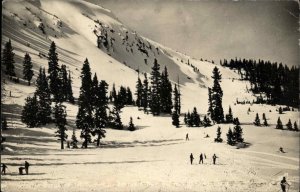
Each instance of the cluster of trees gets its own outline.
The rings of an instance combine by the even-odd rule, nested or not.
[[[202,126],[206,127],[211,126],[211,120],[205,115],[202,121],[200,118],[200,115],[198,114],[197,109],[195,106],[192,113],[189,112],[184,114],[184,122],[187,126],[192,127],[198,127]]]
[[[26,98],[25,105],[22,112],[21,120],[29,127],[34,127],[46,124],[52,122],[52,113],[55,113],[56,107],[52,110],[51,106],[54,101],[56,104],[56,106],[64,108],[60,103],[67,101],[74,103],[74,99],[72,89],[72,82],[70,74],[67,73],[65,65],[61,65],[61,69],[58,64],[58,59],[56,51],[56,46],[54,42],[52,42],[48,55],[48,62],[49,66],[48,71],[48,77],[46,73],[45,68],[40,68],[38,76],[36,80],[36,89],[34,95]],[[31,63],[30,57],[27,53],[25,56],[24,63]]]
[[[296,121],[295,120],[294,124],[292,124],[290,118],[288,122],[286,125],[287,130],[294,131],[299,131],[299,129]],[[276,128],[276,129],[280,129],[283,130],[284,128],[281,120],[279,116],[278,118]]]
[[[260,121],[260,119],[258,113],[256,113],[256,115],[255,119],[253,123],[255,126],[261,126],[262,125]],[[267,121],[265,113],[262,114],[263,124],[265,126],[269,126],[269,125]]]
[[[235,145],[235,144],[240,142],[244,142],[243,134],[243,130],[240,125],[239,119],[237,118],[236,118],[234,123],[235,125],[233,129],[233,131],[230,127],[227,134],[227,144],[231,145]]]
[[[209,106],[208,113],[210,116],[213,122],[221,123],[224,122],[224,114],[222,105],[222,101],[223,93],[222,89],[220,85],[221,79],[222,77],[218,68],[216,66],[213,70],[213,75],[212,77],[214,81],[213,83],[213,87],[212,88],[208,88],[208,102]]]
[[[13,52],[13,48],[11,42],[10,38],[8,42],[7,41],[3,49],[2,61],[2,65],[6,66],[5,67],[5,74],[9,75],[11,77],[9,78],[13,80],[17,83],[19,83],[19,78],[13,78],[16,76],[14,63],[15,63],[14,59],[15,53]],[[34,75],[34,73],[32,69],[33,65],[32,64],[30,55],[27,53],[26,53],[23,60],[23,79],[27,81],[28,81],[28,85],[30,86],[32,78]]]
[[[150,85],[146,74],[144,74],[144,78],[143,83],[138,75],[138,80],[136,86],[136,105],[143,108],[147,113],[149,108],[153,115],[160,115],[160,113],[166,113],[171,114],[173,106],[172,95],[172,85],[169,79],[168,71],[166,66],[162,72],[160,72],[160,65],[155,58],[151,74],[150,81],[151,79]],[[174,90],[174,106],[175,110],[178,115],[180,114],[180,92],[178,87],[176,86]]]
[[[133,105],[134,103],[134,102],[133,98],[132,93],[129,87],[125,88],[124,86],[120,86],[120,88],[118,92],[116,91],[115,84],[113,84],[112,91],[110,92],[109,101],[114,103],[113,104],[117,107],[118,111],[126,105]]]
[[[259,93],[264,92],[267,97],[267,103],[274,104],[278,104],[287,105],[291,106],[298,107],[299,101],[298,95],[299,91],[299,67],[292,66],[291,68],[285,66],[281,63],[278,64],[277,62],[272,63],[269,61],[259,60],[259,61],[243,59],[243,60],[235,58],[235,60],[231,59],[230,61],[224,60],[225,61],[220,61],[221,65],[232,68],[237,70],[243,80],[249,80],[251,84],[251,90],[255,93]]]

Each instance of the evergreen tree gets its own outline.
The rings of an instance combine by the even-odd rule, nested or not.
[[[90,103],[92,107],[93,110],[96,106],[97,100],[98,99],[97,96],[99,82],[98,81],[97,74],[95,73],[92,81],[91,88]]]
[[[218,122],[216,123],[220,123],[224,121],[224,114],[222,104],[222,100],[223,92],[220,85],[221,79],[221,75],[218,68],[216,66],[213,71],[213,75],[212,78],[214,79],[214,83],[212,88],[212,92],[211,95],[213,112],[211,116],[212,120]]]
[[[209,105],[208,112],[208,116],[209,114],[212,118],[213,114],[213,109],[212,96],[212,92],[211,88],[208,88],[208,107]]]
[[[179,120],[179,116],[176,111],[173,111],[172,116],[172,125],[176,126],[178,129],[180,121]]]
[[[268,122],[267,121],[265,113],[263,113],[262,117],[264,121],[264,123],[263,121],[264,126],[269,126]]]
[[[51,122],[51,112],[52,114],[51,107],[51,101],[49,88],[46,75],[45,69],[40,68],[38,78],[37,76],[36,84],[37,86],[35,94],[38,102],[38,111],[35,118],[38,120],[39,124],[40,125],[44,125]]]
[[[136,129],[133,123],[132,117],[130,117],[130,120],[128,130],[131,131],[135,131]]]
[[[5,45],[3,49],[2,61],[2,64],[6,65],[5,66],[5,73],[10,76],[14,76],[16,75],[14,69],[15,69],[14,64],[15,63],[14,58],[15,52],[14,54],[13,49],[11,44],[11,40],[9,38],[9,40]]]
[[[141,100],[141,106],[143,107],[144,111],[146,111],[149,105],[149,98],[150,92],[148,82],[147,74],[145,72],[144,77],[144,79],[142,87]]]
[[[106,111],[108,107],[108,99],[106,95],[107,93],[108,88],[108,84],[104,81],[102,80],[100,83],[96,93],[97,95],[96,105],[95,110],[94,123],[95,127],[93,131],[93,135],[97,135],[96,141],[98,147],[100,144],[100,139],[105,137],[105,135],[106,131],[102,128],[104,128],[107,126],[108,122],[107,112]]]
[[[76,127],[82,129],[80,137],[84,139],[83,146],[83,147],[87,148],[89,142],[91,142],[91,135],[93,124],[92,110],[91,99],[91,92],[92,86],[91,73],[89,63],[87,59],[86,59],[83,65],[81,73],[81,78],[82,82],[80,90],[80,95],[78,101],[79,108],[76,119]]]
[[[117,93],[115,88],[115,84],[113,83],[112,91],[111,92],[112,100],[114,103],[117,99]]]
[[[205,115],[203,121],[204,128],[205,127],[211,126],[211,122],[209,118]]]
[[[161,111],[160,108],[161,105],[160,100],[160,90],[161,78],[159,70],[160,70],[160,66],[155,58],[154,63],[154,64],[152,68],[151,77],[151,103],[150,108],[153,115],[159,115]]]
[[[71,138],[71,142],[70,143],[73,149],[77,149],[79,147],[77,145],[78,141],[75,133],[75,129],[73,129],[73,133]]]
[[[60,69],[58,63],[58,55],[56,52],[56,46],[54,42],[54,40],[51,44],[48,55],[48,68],[49,80],[49,84],[50,90],[54,97],[54,101],[61,101],[61,98],[59,98],[61,93],[60,91],[61,91],[60,87],[61,85],[61,81],[59,78],[59,73]]]
[[[30,55],[27,52],[24,57],[23,64],[23,78],[28,81],[28,85],[30,86],[31,82],[31,80],[34,74],[32,69],[33,65],[32,64]]]
[[[239,119],[238,118],[234,118],[233,120],[233,124],[236,125],[240,125]]]
[[[282,107],[279,107],[279,114],[283,114],[283,110]]]
[[[161,110],[163,113],[167,113],[171,114],[172,106],[172,86],[170,81],[169,80],[168,74],[167,67],[165,67],[164,70],[161,75],[160,92],[160,98]]]
[[[260,126],[261,125],[258,113],[256,113],[256,117],[254,123],[255,126]]]
[[[192,127],[193,125],[193,120],[191,115],[190,112],[188,112],[187,117],[187,123],[189,127]]]
[[[196,107],[194,107],[193,112],[191,115],[192,122],[194,126],[199,127],[200,127],[200,124],[201,122],[199,114],[198,115]]]
[[[72,103],[76,102],[74,100],[72,88],[72,80],[70,71],[69,70],[69,74],[67,88],[67,100]]]
[[[35,95],[32,97],[27,97],[25,102],[25,106],[24,106],[22,111],[21,118],[22,122],[26,124],[28,128],[29,127],[36,127],[39,123],[37,117],[36,119],[36,115],[38,112],[38,104],[36,96]]]
[[[176,113],[180,114],[180,95],[179,91],[177,87],[179,86],[175,85],[173,93],[174,93],[174,109],[176,112]]]
[[[184,117],[184,122],[186,126],[187,124],[187,114],[185,112]]]
[[[54,111],[55,117],[55,121],[56,127],[59,129],[56,132],[56,137],[58,137],[61,142],[61,149],[64,149],[64,140],[65,142],[68,136],[66,133],[67,130],[66,125],[67,124],[66,117],[67,116],[65,106],[60,103],[56,103]]]
[[[288,123],[286,125],[288,130],[293,130],[293,126],[290,119],[289,119]]]
[[[276,128],[277,129],[283,129],[283,125],[281,121],[280,117],[278,117]]]
[[[227,134],[227,144],[232,145],[234,145],[235,144],[233,132],[232,131],[230,127]]]
[[[296,120],[294,123],[294,131],[299,131],[298,126]]]
[[[231,108],[229,105],[229,110],[227,115],[226,113],[226,122],[229,123],[233,123],[233,117]]]
[[[68,79],[68,74],[66,69],[66,65],[62,65],[60,70],[59,73],[59,77],[61,84],[59,85],[60,89],[59,98],[60,101],[67,101],[68,95],[68,90],[69,92],[68,88],[69,84]]]
[[[222,134],[221,129],[221,128],[222,127],[218,126],[217,131],[217,138],[215,138],[215,142],[222,142],[223,140],[221,137],[221,132]]]
[[[126,92],[127,92],[126,103],[128,105],[132,105],[134,101],[133,100],[132,92],[131,91],[129,87],[127,87]]]
[[[142,100],[143,86],[140,78],[139,77],[138,75],[138,80],[136,86],[136,91],[135,95],[137,96],[136,101],[136,105],[139,107],[143,106],[142,105]]]
[[[122,130],[123,129],[123,125],[120,117],[119,112],[115,106],[114,107],[112,111],[111,110],[110,120],[111,126],[114,128]]]
[[[240,125],[235,125],[233,132],[233,136],[234,134],[233,138],[234,138],[236,142],[243,142],[244,140],[242,136],[243,135],[243,131]]]

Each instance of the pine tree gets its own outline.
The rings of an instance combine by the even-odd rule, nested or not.
[[[299,131],[298,126],[296,120],[294,123],[294,131],[298,131],[297,132]]]
[[[209,118],[205,115],[203,121],[204,128],[205,127],[211,126],[211,122]]]
[[[289,119],[288,123],[286,125],[288,130],[293,130],[293,126],[290,119]]]
[[[232,145],[234,145],[235,144],[233,132],[232,131],[230,127],[227,134],[227,144]]]
[[[160,70],[160,66],[155,58],[154,63],[154,64],[152,68],[151,77],[151,103],[150,108],[153,115],[159,115],[161,111],[160,108],[161,105],[160,100],[160,90],[161,78],[159,70]]]
[[[66,125],[67,124],[66,117],[67,116],[66,111],[66,107],[60,103],[56,103],[54,111],[55,117],[55,121],[56,127],[59,129],[56,132],[56,137],[58,137],[61,142],[61,149],[64,149],[64,143],[66,140],[68,136],[66,133],[67,130]]]
[[[130,117],[130,120],[128,130],[131,131],[135,131],[136,129],[133,123],[132,117]]]
[[[91,88],[90,103],[92,107],[93,110],[96,106],[97,101],[98,97],[97,99],[98,86],[99,82],[98,81],[97,74],[95,73],[92,81]]]
[[[70,143],[73,149],[77,149],[79,147],[77,145],[78,141],[76,136],[75,129],[73,129],[73,133],[71,138],[71,142]]]
[[[69,84],[68,79],[68,74],[66,69],[66,65],[62,65],[60,70],[59,73],[59,77],[58,77],[60,80],[61,84],[59,86],[60,88],[59,99],[62,103],[62,101],[67,101],[68,95],[68,90],[69,92],[68,88]]]
[[[141,100],[141,106],[143,107],[144,111],[145,112],[146,112],[149,105],[149,98],[150,92],[148,82],[147,74],[145,72],[144,77],[144,79],[142,87]]]
[[[233,132],[234,137],[232,138],[234,138],[236,142],[243,142],[244,140],[242,136],[243,135],[243,131],[240,125],[235,125]]]
[[[14,64],[15,63],[14,58],[15,52],[14,54],[13,49],[11,43],[11,41],[9,38],[9,40],[5,45],[3,49],[2,64],[6,65],[5,66],[5,73],[10,76],[14,76],[16,75],[14,69],[15,69]]]
[[[67,99],[69,102],[74,104],[75,100],[73,96],[72,85],[72,80],[70,70],[69,73],[67,88]]]
[[[27,52],[24,57],[23,64],[23,78],[28,81],[28,85],[30,86],[31,82],[31,80],[34,74],[32,69],[33,65],[32,64],[30,55]]]
[[[195,106],[191,115],[192,122],[194,126],[199,127],[201,122],[199,114],[198,115],[197,110]]]
[[[213,75],[212,77],[214,80],[214,84],[212,88],[212,92],[211,95],[213,112],[211,117],[213,121],[215,121],[218,123],[220,123],[224,121],[224,114],[222,104],[222,100],[223,92],[220,85],[221,79],[221,75],[218,68],[216,66],[213,71]]]
[[[234,118],[233,120],[233,124],[236,125],[240,125],[239,119],[238,118]]]
[[[279,114],[283,114],[283,110],[282,107],[279,107]]]
[[[264,123],[263,121],[264,126],[269,126],[268,122],[267,121],[265,113],[264,112],[262,116],[264,117],[262,117],[264,121]]]
[[[187,117],[187,123],[189,127],[192,127],[193,125],[193,120],[191,115],[190,112],[188,112]]]
[[[222,127],[218,126],[217,131],[217,138],[215,138],[215,142],[222,142],[223,140],[221,137],[221,132],[222,134],[221,129],[221,128]]]
[[[76,127],[82,129],[80,137],[84,139],[83,146],[83,147],[87,148],[89,142],[91,142],[91,135],[93,124],[92,110],[92,106],[90,102],[91,100],[91,89],[92,85],[91,74],[89,63],[87,59],[86,59],[83,65],[81,74],[81,78],[82,82],[80,90],[80,95],[78,101],[79,108],[76,119]]]
[[[281,121],[280,117],[278,117],[276,128],[277,129],[283,129],[283,125]]]
[[[49,88],[46,75],[45,69],[40,68],[38,78],[37,76],[36,84],[37,86],[35,94],[37,99],[38,105],[38,111],[35,118],[38,120],[39,124],[40,125],[44,125],[51,122],[51,112],[52,114],[51,107],[51,101]]]
[[[226,113],[226,122],[228,123],[232,123],[233,121],[233,117],[231,108],[229,105],[229,110],[227,115]]]
[[[187,124],[187,114],[185,112],[184,117],[184,122],[186,126]]]
[[[180,121],[179,120],[179,116],[176,111],[173,111],[172,116],[172,125],[176,126],[178,129]]]
[[[50,90],[54,97],[54,101],[61,101],[61,98],[59,98],[61,93],[60,91],[61,91],[60,87],[61,83],[59,77],[59,73],[60,69],[58,63],[58,55],[56,52],[56,46],[54,42],[54,40],[51,44],[48,55],[48,68],[49,80],[49,84]]]
[[[142,105],[142,100],[143,86],[140,78],[139,77],[138,75],[138,80],[136,86],[136,91],[135,95],[137,96],[136,101],[136,105],[139,107],[143,106]]]
[[[178,85],[175,85],[173,93],[174,93],[174,109],[176,112],[176,113],[180,114],[180,94],[178,89]]]
[[[133,98],[132,93],[129,87],[127,87],[126,92],[127,92],[126,96],[127,94],[126,99],[126,104],[128,105],[132,105],[133,103]]]
[[[208,88],[208,107],[209,105],[208,112],[208,116],[209,114],[212,118],[213,114],[213,109],[212,96],[212,92],[211,88]]]
[[[115,84],[113,83],[112,91],[111,92],[112,100],[114,103],[117,99],[117,93],[115,88]]]
[[[96,141],[98,147],[100,144],[100,139],[105,137],[105,135],[106,131],[102,128],[104,128],[107,126],[108,122],[107,112],[106,111],[108,107],[108,99],[106,95],[107,93],[108,88],[108,84],[103,80],[102,80],[99,85],[96,93],[97,95],[97,97],[95,109],[94,122],[95,127],[93,131],[93,135],[97,135]]]
[[[255,126],[260,126],[261,125],[258,113],[256,113],[256,117],[254,123]]]
[[[115,105],[113,109],[111,112],[110,118],[110,122],[113,128],[119,129],[121,130],[123,129],[123,125],[120,117],[119,112],[116,107]]]
[[[37,117],[36,119],[36,115],[38,112],[38,105],[36,96],[35,95],[32,97],[27,97],[25,102],[25,106],[23,108],[21,118],[22,122],[26,124],[28,128],[29,127],[36,127],[39,123]]]
[[[172,106],[172,86],[170,81],[169,80],[168,74],[167,67],[165,67],[164,70],[161,75],[160,92],[160,98],[161,112],[166,113],[167,113],[171,114]]]

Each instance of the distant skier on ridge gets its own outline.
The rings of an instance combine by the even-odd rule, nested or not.
[[[194,158],[192,152],[190,155],[190,160],[191,164],[193,164],[193,160]]]

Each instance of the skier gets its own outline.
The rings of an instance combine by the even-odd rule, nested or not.
[[[282,191],[282,192],[286,192],[286,186],[290,186],[289,185],[287,182],[285,177],[284,176],[280,183]]]
[[[29,169],[30,164],[26,161],[25,162],[25,169],[26,175],[28,175]]]
[[[285,152],[281,146],[279,149],[280,152],[285,153]]]
[[[1,174],[2,172],[4,176],[6,174],[6,170],[7,168],[6,164],[2,163],[2,167]]]
[[[203,165],[203,154],[201,152],[200,157],[199,164],[202,162]]]
[[[213,164],[217,163],[216,162],[216,158],[219,158],[214,154],[212,158],[213,158]]]
[[[193,159],[194,159],[192,152],[190,155],[190,159],[191,165],[193,163]]]
[[[189,140],[189,136],[187,132],[186,137],[186,141]]]

